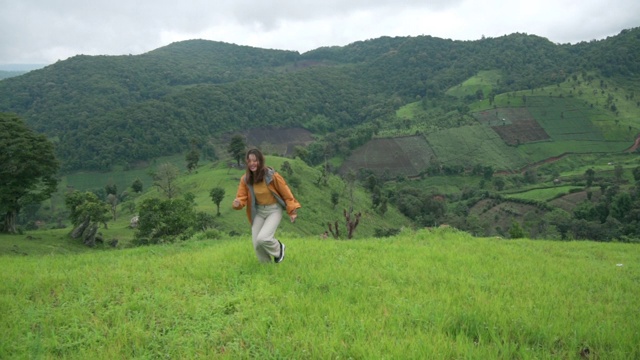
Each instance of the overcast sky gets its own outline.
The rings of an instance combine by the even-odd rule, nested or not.
[[[538,35],[557,43],[571,43],[601,39],[618,34],[622,30],[640,26],[640,0],[483,0],[281,0],[277,1],[237,0],[0,0],[0,64],[48,64],[80,54],[91,55],[106,55],[141,54],[177,41],[192,39],[205,39],[272,49],[295,50],[302,53],[323,46],[342,46],[356,41],[388,36],[413,36],[424,35],[457,40],[475,40],[483,37],[496,37],[517,32]]]

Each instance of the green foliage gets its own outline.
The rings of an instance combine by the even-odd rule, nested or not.
[[[159,189],[167,198],[171,199],[176,197],[180,193],[181,189],[177,184],[177,180],[180,173],[177,167],[170,163],[165,163],[160,165],[156,171],[151,175],[154,181],[153,185]]]
[[[75,190],[67,193],[65,196],[65,204],[69,212],[69,219],[75,227],[86,221],[90,223],[105,223],[109,218],[110,209],[108,205],[100,200],[93,192],[83,192]]]
[[[210,228],[215,227],[215,218],[211,214],[204,212],[197,212],[195,222],[195,226],[194,226],[197,230],[205,233],[205,238],[212,238],[208,233]]]
[[[187,165],[188,172],[190,173],[198,167],[198,163],[200,159],[200,154],[196,149],[192,149],[186,154],[185,158]]]
[[[216,187],[212,189],[211,190],[209,194],[213,202],[216,204],[217,208],[217,216],[220,216],[220,204],[224,198],[225,194],[225,189],[220,187]]]
[[[47,140],[45,136],[38,134],[32,130],[16,115],[0,113],[0,210],[3,220],[0,226],[0,232],[17,233],[16,220],[21,208],[34,203],[39,203],[49,198],[56,188],[58,182],[57,175],[59,164],[54,154],[53,144]]]
[[[141,193],[143,190],[143,185],[142,181],[138,178],[136,178],[132,184],[131,186],[132,190],[136,193]]]
[[[139,207],[139,224],[135,235],[136,243],[141,244],[152,244],[170,242],[180,239],[184,240],[189,238],[193,234],[188,231],[195,225],[196,217],[192,202],[181,199],[168,199],[164,200],[153,198],[142,201]]]
[[[232,157],[232,158],[236,160],[238,167],[240,164],[240,160],[244,157],[246,149],[246,143],[244,137],[241,135],[234,135],[231,139],[227,149],[227,151]]]
[[[509,229],[509,235],[511,239],[517,239],[524,238],[525,236],[524,231],[520,223],[516,221],[512,221],[512,225]]]
[[[445,199],[441,196],[431,193],[426,193],[416,188],[408,187],[403,189],[394,195],[393,202],[404,215],[423,226],[437,226],[446,213],[446,206]]]

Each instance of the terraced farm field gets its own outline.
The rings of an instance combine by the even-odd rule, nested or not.
[[[352,154],[343,164],[340,172],[345,173],[350,170],[358,171],[359,169],[364,168],[371,170],[374,174],[381,175],[387,173],[393,176],[399,175],[406,176],[416,175],[427,168],[429,164],[435,157],[433,150],[422,136],[408,136],[404,137],[373,139],[363,146],[355,150]]]
[[[480,123],[491,126],[494,131],[509,145],[516,145],[544,140],[548,140],[549,136],[534,118],[527,108],[500,108],[481,111],[472,114]]]
[[[604,137],[600,129],[591,122],[588,108],[582,101],[573,98],[543,97],[532,96],[527,98],[527,108],[534,118],[552,139],[557,141],[562,140],[576,140],[605,141]]]

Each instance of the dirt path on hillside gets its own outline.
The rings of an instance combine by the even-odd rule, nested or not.
[[[499,171],[495,172],[495,174],[500,175],[505,175],[518,173],[522,174],[528,169],[537,167],[541,165],[551,163],[557,161],[570,154],[573,154],[570,152],[566,152],[557,156],[548,158],[531,164],[529,164],[524,167],[514,171],[505,171],[507,170]]]
[[[514,171],[499,171],[494,174],[501,175],[505,175],[518,173],[523,174],[526,170],[537,167],[541,165],[551,163],[559,160],[568,155],[573,154],[572,152],[565,152],[558,156],[552,157],[539,161],[535,163],[529,164],[522,168],[518,170]],[[638,134],[632,146],[622,152],[635,152],[640,146],[640,134]]]
[[[636,137],[636,138],[633,145],[629,148],[624,151],[626,152],[635,152],[640,146],[640,135],[639,133]]]

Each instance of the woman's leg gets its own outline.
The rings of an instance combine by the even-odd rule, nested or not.
[[[276,258],[280,256],[281,250],[280,242],[275,238],[275,234],[283,215],[282,208],[278,205],[275,205],[267,207],[258,207],[256,216],[253,222],[252,229],[253,247],[260,262],[268,262],[272,261],[272,257]]]

